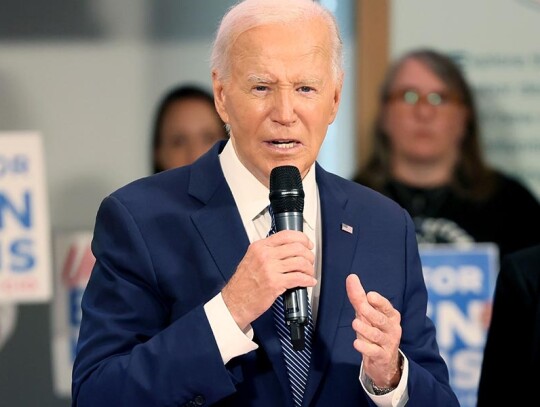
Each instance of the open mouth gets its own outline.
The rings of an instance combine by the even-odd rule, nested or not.
[[[298,144],[296,141],[292,140],[273,140],[275,141],[271,141],[271,144],[276,147],[282,149],[288,149],[293,148]]]

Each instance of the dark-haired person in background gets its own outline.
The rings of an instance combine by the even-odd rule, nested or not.
[[[374,148],[371,156],[357,175],[355,181],[379,191],[396,201],[408,211],[415,222],[419,243],[495,242],[502,255],[540,242],[540,204],[527,188],[518,180],[488,166],[483,158],[477,112],[472,91],[460,69],[448,56],[430,49],[420,49],[407,52],[391,66],[381,88],[379,110],[374,129]]]
[[[213,94],[202,87],[188,84],[172,88],[161,100],[156,111],[153,125],[152,140],[152,167],[153,173],[190,164],[206,152],[219,140],[227,138],[227,134],[224,125],[215,108]]]
[[[82,320],[73,372],[73,405],[78,406],[250,406],[265,407],[334,406],[459,406],[449,383],[447,367],[438,350],[435,328],[426,314],[427,296],[412,221],[404,209],[376,192],[325,171],[316,162],[320,147],[338,111],[343,82],[342,41],[333,14],[312,0],[245,0],[232,7],[222,20],[214,44],[212,56],[212,78],[217,110],[230,129],[230,140],[218,143],[193,164],[137,180],[106,197],[98,211],[92,247],[97,261],[82,300]],[[283,230],[270,235],[269,180],[272,169],[287,165],[298,167],[305,192],[303,231]],[[291,349],[283,312],[273,312],[287,288],[306,287],[312,310],[306,330],[306,349],[298,351]]]
[[[537,389],[540,379],[540,244],[513,253],[503,257],[495,289],[492,317],[485,348],[478,392],[478,407],[488,407],[499,405],[502,400],[511,400],[511,405],[520,406],[529,406],[538,405]]]

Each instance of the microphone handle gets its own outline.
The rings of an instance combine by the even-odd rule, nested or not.
[[[290,329],[293,348],[298,351],[303,350],[305,345],[304,334],[305,326],[308,322],[308,301],[307,289],[304,287],[298,287],[286,290],[284,294],[284,300],[285,320]],[[289,230],[303,231],[303,216],[301,212],[285,212],[274,214],[274,218],[276,231]]]

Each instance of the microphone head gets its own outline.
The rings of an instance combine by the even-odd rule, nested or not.
[[[274,214],[289,212],[303,212],[304,204],[304,194],[300,172],[296,166],[285,165],[273,168],[270,175],[270,192],[269,197]]]

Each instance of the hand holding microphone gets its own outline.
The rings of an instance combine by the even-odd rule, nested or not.
[[[274,186],[276,201],[273,205],[277,231],[288,230],[288,232],[276,234],[265,239],[257,240],[250,244],[247,251],[233,275],[221,292],[224,301],[235,321],[242,330],[270,308],[278,296],[283,294],[285,290],[292,289],[284,294],[286,313],[286,318],[292,322],[295,332],[301,330],[297,325],[305,324],[307,316],[307,291],[296,287],[313,287],[317,282],[314,276],[314,263],[313,244],[302,231],[303,217],[303,196],[301,180],[298,170],[294,167],[298,175],[298,183],[293,185],[285,179],[286,185],[297,187],[292,188],[283,186],[280,181],[270,183]],[[302,194],[301,202],[292,202],[293,205],[302,205],[290,207],[290,199],[295,201]],[[283,170],[277,170],[277,176]]]
[[[270,176],[270,201],[275,224],[275,231],[290,230],[303,231],[303,222],[304,194],[301,177],[298,168],[291,166],[281,166],[273,169]],[[287,289],[284,296],[285,320],[290,329],[292,345],[295,350],[304,350],[304,332],[305,326],[308,322],[308,301],[307,289],[304,287],[295,287],[297,288]]]

